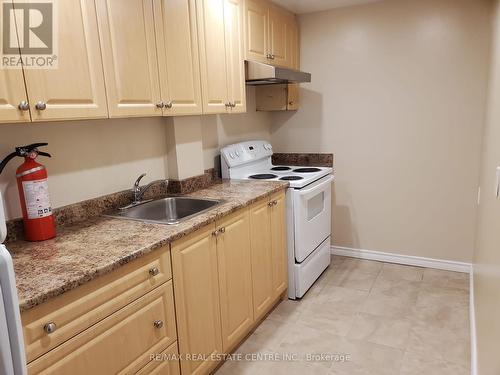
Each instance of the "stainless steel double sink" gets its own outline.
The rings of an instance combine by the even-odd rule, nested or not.
[[[187,197],[170,197],[162,199],[142,202],[117,210],[106,215],[112,217],[116,218],[163,224],[174,225],[205,212],[223,202],[219,200],[191,198]]]

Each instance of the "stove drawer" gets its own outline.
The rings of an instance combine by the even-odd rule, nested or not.
[[[331,233],[331,184],[333,180],[333,176],[328,176],[303,189],[297,190],[293,190],[293,205],[295,252],[296,261],[300,263],[306,259]]]

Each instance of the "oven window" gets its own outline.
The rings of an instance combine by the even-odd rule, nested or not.
[[[307,220],[310,221],[316,217],[318,215],[324,210],[324,192],[322,192],[307,201]]]

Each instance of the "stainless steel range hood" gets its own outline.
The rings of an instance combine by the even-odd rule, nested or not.
[[[246,77],[246,85],[267,85],[272,84],[295,83],[300,83],[311,82],[311,75],[312,74],[296,70],[274,66],[253,61],[245,61]]]

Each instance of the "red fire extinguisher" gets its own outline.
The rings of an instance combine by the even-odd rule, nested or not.
[[[25,239],[29,241],[42,241],[56,237],[55,222],[50,201],[47,178],[48,178],[46,168],[35,160],[39,155],[49,157],[52,155],[38,150],[38,147],[47,146],[47,143],[36,143],[25,146],[16,147],[15,151],[7,156],[0,164],[0,174],[8,162],[16,156],[24,158],[24,163],[16,170],[16,175],[23,217]]]

